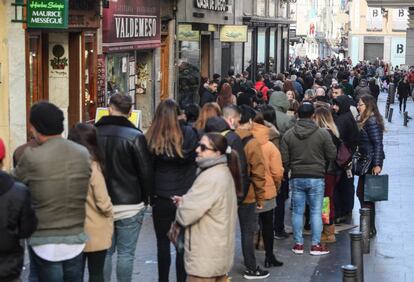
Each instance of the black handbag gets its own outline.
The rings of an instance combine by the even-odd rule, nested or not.
[[[368,154],[363,154],[357,149],[352,158],[352,171],[354,175],[359,175],[357,176],[365,175],[368,171],[371,165],[372,159],[372,155]]]
[[[380,201],[387,201],[388,199],[388,187],[389,179],[388,175],[384,174],[385,175],[371,175],[367,174],[365,177],[364,186],[364,201],[373,201],[371,202]]]

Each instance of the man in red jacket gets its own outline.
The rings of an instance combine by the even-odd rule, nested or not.
[[[255,89],[258,93],[259,95],[259,92],[262,93],[264,101],[268,101],[268,97],[267,95],[269,88],[265,85],[263,76],[260,73],[259,75],[258,73],[256,82],[255,87]]]
[[[413,96],[414,80],[414,66],[412,66],[409,72],[408,77],[408,81],[410,85],[410,92],[411,96]]]

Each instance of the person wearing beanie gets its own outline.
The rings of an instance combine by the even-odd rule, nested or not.
[[[86,148],[62,137],[64,116],[62,111],[56,106],[48,102],[40,102],[32,106],[30,113],[30,131],[39,146],[35,147],[26,147],[15,168],[12,172],[15,178],[27,185],[32,194],[34,207],[38,218],[38,228],[28,241],[28,245],[30,260],[40,281],[53,281],[67,279],[75,281],[83,281],[83,251],[87,237],[84,231],[85,213],[85,205],[91,172],[90,167],[90,156]]]
[[[4,143],[0,138],[0,281],[20,281],[20,277],[23,266],[24,256],[24,247],[20,245],[20,240],[30,237],[36,229],[37,225],[37,219],[31,203],[31,196],[27,187],[22,183],[16,181],[9,175],[2,170],[4,160],[6,155],[6,151]]]
[[[283,163],[285,170],[290,171],[290,184],[292,192],[292,204],[293,208],[292,221],[295,244],[291,250],[296,254],[303,254],[304,252],[302,229],[303,229],[303,217],[306,201],[310,207],[312,234],[312,245],[310,251],[310,255],[324,255],[329,253],[329,250],[324,246],[320,244],[322,228],[322,204],[325,186],[324,178],[326,170],[326,162],[336,159],[336,148],[329,133],[326,129],[319,128],[312,119],[315,110],[312,102],[303,102],[298,109],[298,113],[299,119],[293,128],[289,129],[285,134],[282,139],[280,147]]]

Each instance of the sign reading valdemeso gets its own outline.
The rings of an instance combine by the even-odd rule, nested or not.
[[[38,28],[61,29],[66,29],[68,24],[68,0],[54,0],[50,1],[34,0],[27,0],[27,24],[28,28]]]

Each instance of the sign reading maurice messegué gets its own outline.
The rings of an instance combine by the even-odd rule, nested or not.
[[[51,1],[43,0],[27,0],[27,28],[38,28],[61,29],[66,29],[68,25],[68,0],[55,0]]]
[[[103,30],[103,47],[105,52],[124,51],[137,49],[152,48],[158,47],[160,43],[160,0],[113,0],[109,2],[109,8],[103,9],[104,13],[102,26]]]

